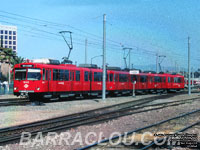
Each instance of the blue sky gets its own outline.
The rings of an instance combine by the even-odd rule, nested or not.
[[[133,48],[131,55],[131,64],[137,67],[144,66],[148,69],[155,65],[155,53],[166,56],[162,64],[163,67],[175,66],[175,61],[182,68],[186,68],[187,64],[187,37],[191,36],[191,50],[193,59],[191,64],[194,68],[198,68],[200,59],[199,55],[200,27],[200,0],[141,0],[103,0],[99,1],[93,0],[19,0],[8,0],[1,1],[0,16],[0,24],[18,25],[18,54],[26,58],[40,58],[47,57],[59,59],[68,54],[68,48],[61,36],[57,32],[64,30],[69,30],[73,32],[73,38],[74,48],[71,54],[71,59],[80,63],[84,63],[84,42],[87,37],[88,41],[88,63],[91,57],[102,54],[102,42],[103,28],[102,26],[103,14],[107,15],[106,29],[107,43],[107,63],[111,66],[117,66],[124,67],[122,45]],[[99,57],[92,61],[101,66],[103,60]],[[48,21],[50,22],[45,22],[37,20],[33,20],[33,18]],[[31,18],[24,18],[24,16]]]

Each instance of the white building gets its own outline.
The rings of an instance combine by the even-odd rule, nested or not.
[[[1,25],[0,23],[0,46],[3,46],[3,48],[10,48],[14,51],[13,52],[17,53],[17,27],[15,26]]]

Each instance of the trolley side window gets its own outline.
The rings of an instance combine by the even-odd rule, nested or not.
[[[119,74],[119,82],[127,82],[128,81],[128,77],[127,74]]]
[[[69,81],[69,70],[65,70],[64,73],[64,79],[65,81]]]
[[[74,72],[72,71],[70,71],[70,81],[74,81]]]
[[[94,81],[102,81],[102,73],[100,72],[94,72]]]
[[[53,69],[53,80],[55,81],[59,79],[59,70],[57,69]]]
[[[140,76],[140,82],[145,83],[143,82],[147,82],[147,76]]]
[[[166,77],[164,77],[163,81],[166,82]]]
[[[15,80],[26,80],[26,69],[22,69],[16,68],[15,71]]]
[[[42,77],[44,81],[45,79],[45,69],[43,69],[43,77]]]
[[[49,70],[49,80],[51,80],[51,70]]]
[[[76,71],[76,81],[80,81],[80,71]]]
[[[161,77],[155,76],[154,79],[155,84],[156,83],[160,83],[161,81]]]
[[[137,76],[135,75],[131,75],[131,82],[137,81]]]
[[[150,76],[149,78],[149,82],[152,83],[153,81],[153,77]]]
[[[89,81],[89,78],[88,80],[89,76],[89,72],[87,71],[85,71],[84,74],[84,81]]]
[[[27,69],[27,80],[41,80],[41,69],[32,68],[28,68],[30,69]],[[44,76],[45,76],[45,75],[44,74]]]
[[[168,83],[170,83],[170,77],[168,77]]]
[[[48,80],[48,72],[50,71],[46,70],[46,80]]]
[[[111,82],[113,81],[113,74],[109,74],[110,83]]]
[[[59,81],[64,81],[64,70],[59,70]]]
[[[181,78],[179,77],[175,77],[174,79],[174,83],[181,83]]]

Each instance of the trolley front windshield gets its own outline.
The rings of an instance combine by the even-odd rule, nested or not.
[[[20,68],[16,68],[15,71],[15,80],[41,80],[41,69],[35,68],[27,68],[29,69],[22,68],[24,69]]]

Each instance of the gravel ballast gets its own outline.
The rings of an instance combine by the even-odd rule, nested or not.
[[[55,146],[50,141],[47,145],[45,144],[48,140],[47,137],[44,137],[44,144],[38,143],[33,143],[29,145],[25,146],[19,145],[18,143],[14,144],[8,144],[2,148],[9,149],[27,149],[34,150],[39,149],[43,150],[52,149],[57,149],[70,150],[79,148],[87,145],[85,139],[88,132],[93,132],[98,136],[89,136],[89,141],[96,141],[100,139],[104,139],[110,137],[113,132],[117,132],[122,133],[137,129],[154,123],[163,120],[197,109],[200,109],[200,105],[199,101],[195,101],[191,103],[178,106],[170,107],[159,110],[155,110],[150,112],[146,112],[138,114],[135,114],[118,118],[114,120],[98,124],[87,126],[82,126],[65,131],[59,132],[57,133],[58,135]],[[30,106],[28,107],[22,106],[18,106],[14,108],[7,107],[7,112],[5,107],[0,113],[0,117],[5,123],[10,120],[2,119],[1,116],[3,114],[12,112],[13,113],[19,112],[21,109],[21,115],[24,116],[20,118],[26,118],[33,120],[32,118],[39,118],[39,121],[45,115],[50,117],[55,116],[62,114],[62,115],[72,113],[79,111],[83,111],[89,109],[93,109],[98,107],[102,107],[108,105],[116,104],[116,102],[124,102],[129,100],[129,99],[133,100],[133,97],[119,97],[117,98],[111,98],[110,102],[97,102],[93,100],[91,101],[84,100],[82,101],[74,101],[58,103],[50,103],[45,106],[38,106],[34,107]],[[68,145],[63,141],[61,145],[59,145],[59,141],[65,132],[71,135],[71,138],[67,141],[71,144],[75,137],[79,134],[83,142],[83,143],[78,142],[74,142],[73,145]],[[170,100],[176,100],[190,98],[199,96],[195,94],[190,97],[186,95],[181,95],[170,98]],[[27,117],[27,116],[29,111],[31,117]],[[41,116],[36,117],[36,116],[41,113]],[[68,103],[68,105],[64,105],[64,103]],[[67,107],[67,109],[63,108]],[[17,123],[17,119],[16,120]]]

